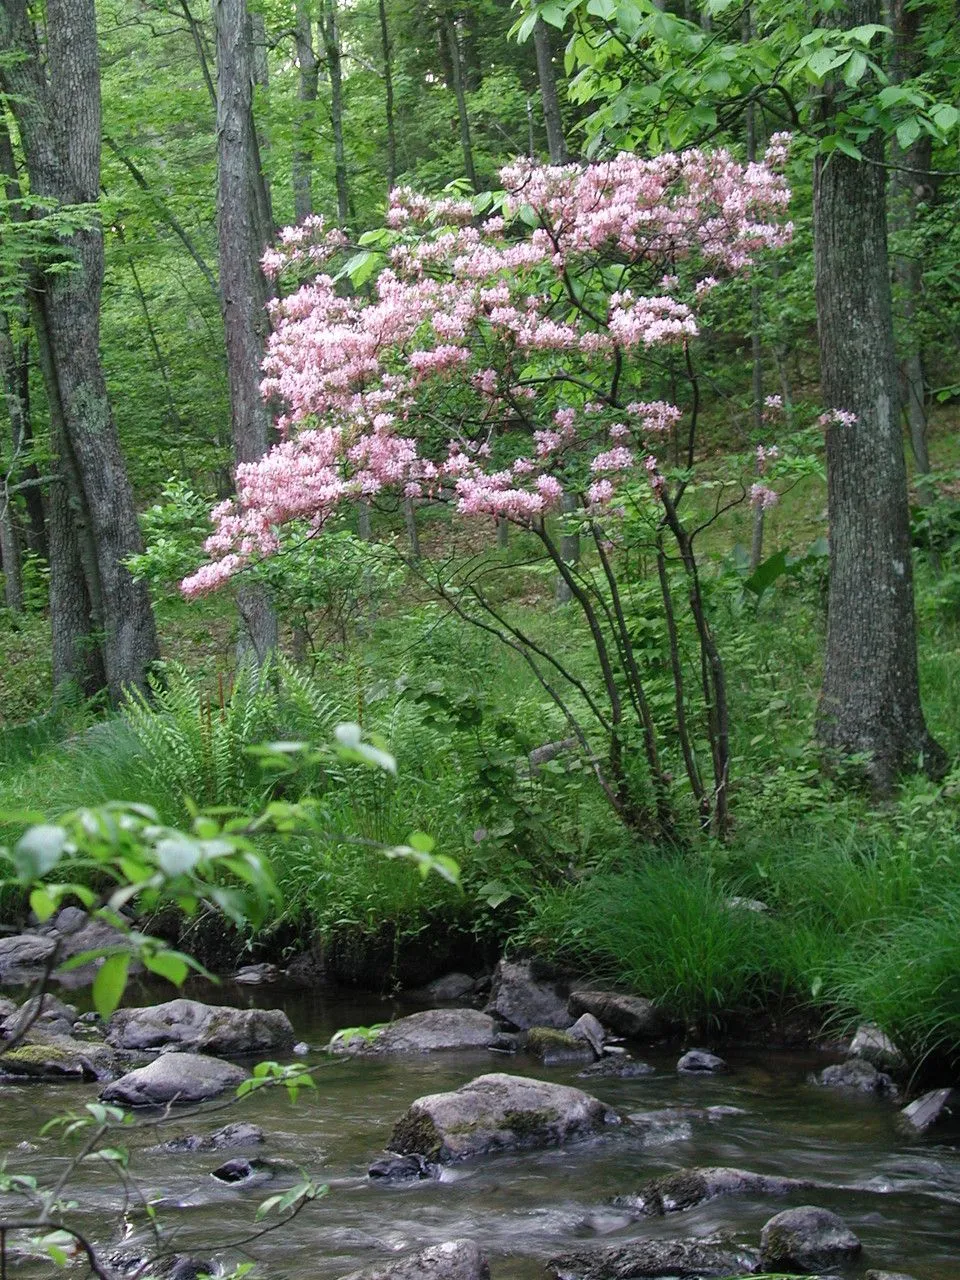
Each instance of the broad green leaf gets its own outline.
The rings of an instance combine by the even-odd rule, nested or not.
[[[143,963],[147,969],[166,979],[174,985],[179,986],[184,982],[189,972],[189,968],[185,960],[176,952],[164,950],[150,955],[142,955]]]
[[[60,860],[66,847],[68,837],[65,829],[61,826],[49,824],[39,824],[28,829],[14,847],[13,854],[14,865],[21,880],[27,882],[41,878],[51,870]]]
[[[100,968],[93,983],[92,996],[96,1010],[106,1021],[117,1007],[125,989],[131,957],[129,953],[110,955]]]
[[[202,850],[198,843],[185,837],[170,837],[157,842],[155,849],[158,864],[165,875],[173,879],[193,871],[200,859]]]
[[[41,923],[51,918],[57,909],[58,904],[46,888],[37,888],[30,893],[29,900],[31,909]]]
[[[921,131],[921,123],[917,116],[911,116],[898,126],[896,130],[897,143],[902,150],[906,150],[919,138]]]

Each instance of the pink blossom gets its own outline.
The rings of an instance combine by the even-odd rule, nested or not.
[[[750,490],[750,502],[756,509],[765,510],[772,508],[779,502],[779,493],[759,483],[754,483]]]
[[[856,414],[850,411],[839,409],[832,409],[822,414],[818,419],[819,425],[826,427],[831,425],[846,426],[853,426],[858,422],[858,418]]]

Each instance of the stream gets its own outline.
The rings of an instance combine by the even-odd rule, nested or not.
[[[947,1138],[906,1138],[896,1128],[897,1106],[881,1099],[811,1086],[808,1073],[832,1060],[812,1053],[723,1050],[732,1070],[722,1077],[678,1076],[677,1049],[635,1050],[657,1073],[634,1079],[577,1080],[578,1067],[546,1068],[531,1058],[480,1051],[394,1059],[330,1059],[318,1051],[303,1059],[318,1068],[315,1090],[303,1090],[294,1106],[281,1089],[264,1090],[229,1106],[214,1101],[197,1114],[139,1128],[130,1135],[131,1168],[147,1201],[161,1201],[160,1217],[181,1251],[258,1264],[257,1274],[276,1280],[330,1280],[399,1252],[464,1236],[474,1239],[489,1256],[494,1280],[543,1280],[545,1259],[567,1246],[634,1236],[696,1237],[723,1230],[755,1245],[764,1221],[792,1203],[817,1203],[842,1215],[864,1243],[856,1275],[873,1268],[908,1271],[919,1280],[956,1280],[960,1275],[960,1146]],[[648,1133],[628,1124],[591,1143],[482,1159],[447,1169],[440,1181],[388,1186],[368,1183],[366,1166],[383,1151],[395,1120],[419,1095],[453,1089],[491,1070],[523,1074],[581,1087],[626,1112],[721,1104],[745,1111],[713,1121],[676,1121]],[[176,1154],[149,1150],[152,1145],[185,1133],[203,1133],[235,1119],[261,1124],[268,1140],[255,1154],[289,1160],[311,1178],[330,1183],[330,1191],[287,1226],[241,1248],[235,1244],[251,1234],[260,1201],[292,1184],[290,1176],[253,1187],[222,1185],[210,1172],[237,1152]],[[631,1223],[608,1202],[651,1176],[694,1165],[725,1165],[828,1182],[837,1189],[785,1199],[739,1197],[715,1200],[683,1213]],[[251,988],[225,983],[188,992],[211,1003],[284,1008],[302,1041],[320,1047],[339,1028],[385,1021],[419,1007],[347,992],[291,990],[279,984]],[[38,1134],[46,1119],[96,1098],[98,1085],[6,1083],[0,1084],[0,1118],[7,1169],[52,1182],[66,1166],[62,1145]],[[71,1220],[103,1248],[117,1246],[116,1215],[124,1194],[115,1175],[102,1166],[84,1165],[75,1171],[68,1192],[77,1205]],[[125,1246],[149,1239],[143,1208],[131,1199],[126,1212]],[[17,1274],[50,1276],[50,1263],[20,1267]],[[134,1004],[170,998],[155,991],[132,993]],[[1,1196],[0,1212],[23,1212],[10,1196]]]

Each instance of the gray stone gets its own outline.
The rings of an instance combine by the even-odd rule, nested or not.
[[[26,1028],[42,1028],[61,1035],[70,1035],[78,1013],[74,1006],[66,1004],[50,993],[45,993],[40,1001],[35,997],[31,997],[12,1013],[5,1017],[0,1025],[0,1034],[5,1038],[12,1038]]]
[[[779,1213],[764,1225],[761,1235],[761,1257],[763,1266],[772,1271],[782,1270],[806,1273],[850,1264],[861,1252],[861,1242],[839,1215],[816,1206],[806,1205]]]
[[[432,1246],[416,1254],[377,1264],[351,1273],[340,1280],[490,1280],[489,1265],[479,1247],[472,1240],[460,1239]]]
[[[532,1027],[526,1034],[525,1049],[532,1055],[540,1059],[545,1066],[555,1066],[577,1064],[592,1062],[595,1058],[594,1050],[585,1040],[573,1037],[572,1033],[545,1027]]]
[[[682,1073],[689,1074],[713,1074],[725,1072],[729,1069],[725,1060],[714,1054],[702,1049],[691,1049],[680,1058],[677,1064],[677,1070]]]
[[[247,1078],[247,1073],[240,1068],[217,1058],[191,1053],[170,1052],[162,1055],[147,1066],[131,1071],[106,1087],[100,1094],[102,1100],[128,1106],[161,1105],[171,1103],[194,1103],[218,1096],[230,1088],[234,1088]]]
[[[883,1270],[871,1269],[866,1272],[863,1280],[915,1280],[914,1277],[906,1273]]]
[[[33,981],[42,974],[56,946],[56,938],[34,934],[24,934],[0,938],[0,984],[21,985]]]
[[[900,1070],[906,1066],[906,1060],[903,1054],[880,1027],[871,1022],[859,1025],[850,1044],[849,1056],[863,1058],[880,1070]]]
[[[620,1115],[593,1096],[572,1087],[496,1072],[479,1077],[455,1091],[430,1095],[417,1099],[396,1124],[388,1147],[401,1154],[416,1153],[438,1163],[448,1163],[496,1151],[554,1146],[600,1134],[607,1126],[620,1123]]]
[[[759,1269],[759,1256],[756,1250],[740,1247],[727,1241],[712,1239],[696,1240],[637,1240],[598,1247],[588,1247],[571,1250],[550,1260],[546,1266],[560,1280],[631,1280],[635,1277],[730,1277],[756,1273]]]
[[[387,1025],[373,1038],[358,1036],[346,1040],[340,1039],[330,1042],[329,1051],[339,1054],[369,1056],[487,1048],[496,1035],[496,1025],[492,1016],[473,1009],[446,1008],[423,1011],[399,1019]]]
[[[596,1057],[600,1058],[603,1054],[606,1035],[603,1026],[593,1014],[583,1013],[569,1029],[568,1034],[574,1038],[585,1041],[592,1049]]]
[[[475,987],[475,979],[467,974],[454,972],[435,979],[425,986],[420,994],[428,1001],[449,1001],[460,1000],[472,995]]]
[[[812,1190],[816,1185],[809,1180],[767,1175],[730,1167],[701,1167],[682,1170],[649,1180],[636,1193],[614,1197],[613,1204],[642,1216],[659,1216],[688,1209],[717,1198],[734,1195],[780,1196],[791,1192]]]
[[[62,935],[72,934],[79,931],[88,922],[88,913],[80,907],[74,906],[67,906],[59,911],[53,922],[53,930]]]
[[[569,999],[569,1009],[572,1014],[592,1013],[605,1027],[620,1035],[640,1039],[656,1039],[662,1037],[666,1030],[663,1019],[653,1002],[642,997],[590,989],[574,990]]]
[[[233,981],[244,985],[256,985],[275,982],[280,978],[280,969],[274,964],[266,962],[244,966],[231,975]]]
[[[115,1055],[109,1047],[101,1043],[90,1043],[35,1026],[27,1033],[24,1041],[0,1056],[0,1074],[39,1080],[108,1080],[115,1068]]]
[[[577,1074],[578,1078],[589,1079],[630,1079],[655,1074],[655,1067],[627,1056],[606,1056]]]
[[[295,1035],[287,1015],[279,1010],[241,1009],[225,1006],[213,1006],[186,999],[175,1000],[152,1007],[117,1010],[111,1018],[107,1030],[107,1039],[118,1048],[138,1050],[174,1047],[213,1055],[238,1056],[285,1050],[293,1046]]]
[[[393,1183],[436,1179],[440,1173],[440,1167],[419,1154],[411,1153],[403,1156],[388,1152],[384,1157],[372,1163],[368,1169],[368,1177],[375,1182],[386,1183]]]
[[[922,1134],[952,1118],[960,1120],[960,1091],[950,1088],[943,1088],[928,1092],[912,1102],[900,1111],[900,1123],[902,1128],[910,1133]]]
[[[537,978],[532,962],[509,962],[501,959],[495,971],[487,1011],[522,1031],[533,1027],[545,1027],[564,1030],[574,1021],[567,1008],[568,995],[565,984],[553,980]]]
[[[225,1162],[212,1171],[211,1176],[223,1183],[231,1185],[244,1186],[260,1185],[273,1179],[277,1171],[275,1164],[269,1160],[241,1158],[234,1158]]]
[[[194,1152],[208,1152],[239,1148],[250,1147],[263,1144],[265,1140],[264,1131],[260,1126],[245,1122],[234,1122],[210,1133],[198,1135],[184,1135],[164,1142],[156,1149],[171,1153]]]
[[[850,1057],[846,1062],[825,1067],[813,1080],[824,1087],[849,1089],[889,1097],[896,1097],[899,1091],[894,1081],[885,1073],[879,1072],[873,1064],[860,1057]]]

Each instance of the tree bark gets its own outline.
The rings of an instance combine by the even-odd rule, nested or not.
[[[563,130],[552,48],[547,24],[539,18],[533,29],[537,69],[548,148],[548,153],[551,165],[562,165],[568,162],[569,157]]]
[[[900,372],[903,401],[916,468],[922,478],[930,473],[927,431],[926,381],[920,340],[916,330],[918,315],[922,305],[923,267],[916,253],[896,253],[893,263],[893,276],[898,289],[899,316],[902,321]],[[930,169],[932,158],[932,138],[922,134],[910,147],[903,151],[894,139],[892,150],[893,163],[902,166],[895,171],[892,187],[892,225],[897,230],[907,233],[915,226],[920,203],[932,201],[936,193],[933,179],[924,177],[922,171]],[[925,16],[925,6],[907,4],[905,0],[893,0],[891,18],[894,35],[893,79],[898,82],[910,79],[922,70],[923,63],[919,43],[920,26]],[[921,480],[920,489],[925,503],[934,497],[930,482]]]
[[[298,69],[296,122],[292,164],[292,179],[295,219],[299,223],[313,211],[312,189],[316,102],[318,94],[319,67],[313,43],[313,28],[309,0],[296,0],[295,17],[295,40]]]
[[[259,391],[260,369],[267,333],[267,286],[259,263],[265,246],[257,194],[259,175],[252,170],[256,152],[252,97],[253,75],[252,27],[245,0],[216,0],[218,181],[217,206],[220,293],[226,340],[234,459],[237,464],[257,461],[268,449],[271,423],[268,408]],[[252,654],[261,663],[277,645],[277,619],[264,587],[246,582],[237,589],[237,603]]]
[[[441,18],[443,35],[446,43],[454,91],[457,103],[460,138],[463,157],[464,171],[474,190],[479,191],[480,187],[474,163],[469,116],[467,108],[462,59],[455,18],[451,13],[445,12]]]
[[[331,124],[334,143],[335,181],[337,200],[338,222],[342,228],[349,221],[349,190],[343,130],[343,102],[341,57],[336,0],[321,0],[322,8],[321,25],[331,90]]]
[[[397,154],[392,65],[392,50],[388,25],[385,0],[378,0],[378,10],[381,38],[385,93],[385,112],[387,135],[387,187],[389,192],[395,184],[397,173]]]
[[[927,732],[920,703],[906,481],[889,285],[882,136],[875,134],[863,143],[864,162],[837,153],[816,159],[814,175],[814,229],[817,309],[822,391],[826,408],[856,414],[854,424],[831,423],[827,430],[827,453],[830,565],[826,661],[818,718],[818,735],[825,746],[841,754],[867,753],[866,770],[879,794],[889,793],[899,771],[919,765],[932,770],[941,767],[944,754]],[[839,12],[844,27],[880,21],[877,0],[848,0]]]
[[[66,449],[75,468],[96,555],[96,571],[103,609],[104,668],[111,698],[119,702],[127,686],[143,687],[148,669],[158,656],[157,637],[146,585],[135,582],[123,562],[142,548],[134,501],[108,398],[99,349],[99,312],[104,266],[103,229],[78,230],[63,244],[77,263],[76,271],[47,273],[38,302],[46,327],[56,388],[49,388],[62,407]],[[0,40],[5,52],[15,55],[4,63],[1,77],[19,128],[33,193],[66,204],[91,204],[98,200],[100,159],[100,93],[94,0],[48,0],[46,75],[25,0],[6,0],[0,11]]]

